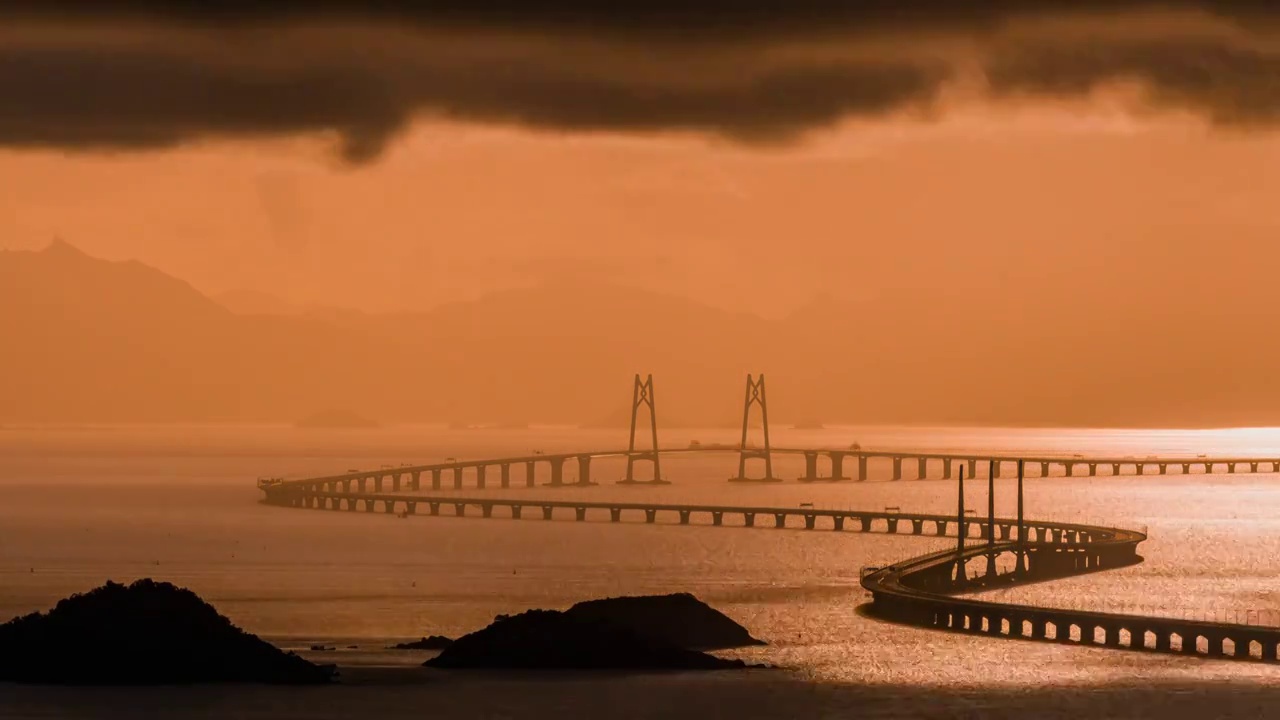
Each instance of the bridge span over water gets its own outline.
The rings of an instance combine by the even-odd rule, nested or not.
[[[664,478],[637,479],[632,466],[637,461],[654,462],[655,458],[697,455],[738,455],[740,465],[769,456],[798,456],[804,459],[805,473],[795,480],[804,482],[866,481],[872,461],[887,467],[891,480],[953,479],[960,466],[966,468],[968,478],[977,478],[984,469],[999,477],[1013,471],[1019,461],[1035,472],[1031,477],[1126,476],[1228,472],[1280,473],[1280,457],[1217,456],[1213,457],[1025,456],[917,451],[816,448],[758,448],[733,445],[700,446],[649,450],[620,449],[566,452],[479,459],[452,459],[438,463],[392,466],[304,478],[274,478],[270,481],[316,489],[368,492],[441,489],[536,487],[540,468],[549,479],[545,487],[588,486],[596,484],[592,462],[614,458],[627,460],[627,473],[621,484],[667,484]],[[772,475],[771,461],[765,474],[749,478],[743,470],[731,482],[778,482],[782,479]]]
[[[1280,628],[992,602],[973,595],[975,591],[1057,579],[1140,563],[1137,546],[1147,538],[1143,531],[1023,518],[1023,480],[1029,467],[1040,476],[1112,476],[1227,471],[1280,473],[1280,457],[1133,457],[1035,456],[815,447],[773,448],[770,442],[764,377],[747,377],[741,441],[733,445],[659,448],[652,376],[634,378],[630,439],[627,449],[565,452],[384,467],[315,477],[259,479],[267,503],[287,507],[437,516],[441,515],[522,518],[526,508],[548,521],[571,510],[576,521],[607,517],[611,524],[642,517],[646,524],[671,519],[681,525],[760,527],[772,517],[773,527],[890,533],[955,538],[955,547],[863,571],[860,583],[872,595],[871,613],[886,620],[940,630],[1061,643],[1089,644],[1112,648],[1280,663]],[[592,462],[614,457],[626,461],[623,484],[667,484],[660,469],[663,457],[705,453],[737,454],[738,464],[733,482],[775,482],[773,456],[803,456],[802,482],[867,480],[870,463],[887,464],[892,480],[902,480],[913,467],[915,479],[959,477],[958,509],[955,516],[881,511],[576,500],[444,493],[446,476],[455,492],[467,486],[485,490],[495,469],[500,488],[512,487],[512,468],[523,468],[523,486],[535,488],[540,465],[550,478],[546,486],[594,485]],[[1013,465],[1018,477],[1018,518],[997,518],[994,507],[994,480]],[[969,517],[964,506],[963,478],[975,478],[985,465],[988,482],[988,517]],[[636,446],[639,409],[648,408],[651,444],[646,450]],[[751,409],[761,412],[763,444],[748,444]],[[650,479],[636,478],[635,464],[651,464]],[[566,466],[577,471],[575,479],[566,479]],[[759,474],[749,475],[749,465],[759,467]]]
[[[535,488],[540,468],[549,479],[548,487],[596,485],[592,462],[613,459],[626,460],[621,484],[667,484],[660,467],[663,458],[703,454],[737,454],[737,473],[728,479],[732,482],[779,482],[772,463],[775,456],[803,457],[804,469],[799,482],[866,481],[873,463],[887,467],[891,480],[940,478],[951,479],[959,467],[967,471],[968,478],[976,478],[983,467],[995,478],[1019,463],[1038,471],[1038,477],[1076,476],[1214,473],[1218,470],[1280,473],[1280,455],[1260,457],[1234,456],[1145,456],[1019,455],[890,449],[865,449],[855,444],[849,447],[775,447],[771,445],[764,375],[746,377],[740,441],[736,443],[659,448],[653,377],[634,376],[629,442],[627,448],[531,454],[496,458],[455,459],[425,464],[385,465],[375,470],[350,469],[343,473],[307,478],[264,478],[262,485],[280,484],[328,493],[420,491],[427,484],[431,490],[475,488],[488,489],[496,479],[497,487],[510,488],[513,483]],[[647,410],[650,442],[648,449],[637,444],[641,409]],[[759,411],[761,443],[750,443],[752,409]],[[648,479],[636,475],[636,463],[651,465]]]
[[[635,522],[803,529],[807,531],[872,532],[955,539],[955,547],[862,571],[861,586],[872,595],[870,613],[888,621],[947,631],[1040,641],[1261,662],[1280,662],[1280,628],[995,602],[971,594],[977,591],[1052,580],[1140,563],[1137,546],[1147,538],[1145,532],[1103,526],[1022,518],[1022,480],[1025,468],[1042,460],[988,459],[988,517],[971,517],[964,508],[963,480],[967,466],[958,471],[961,487],[956,515],[824,508],[629,502],[424,492],[417,478],[437,466],[423,466],[286,481],[259,482],[269,505],[322,510],[412,515],[521,519],[539,515],[543,521],[571,517],[577,521]],[[994,510],[994,480],[1001,463],[1014,462],[1018,470],[1019,518],[996,517]],[[534,456],[448,464],[437,469],[507,467],[520,462],[567,462],[570,458],[602,456],[597,453],[567,453],[555,456]],[[1221,459],[1197,461],[1209,472]],[[949,456],[968,460],[980,461],[980,456]],[[403,487],[400,478],[412,479]]]

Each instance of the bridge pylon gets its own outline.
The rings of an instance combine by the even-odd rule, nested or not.
[[[637,373],[634,378],[630,425],[630,435],[627,458],[626,477],[617,484],[640,484],[659,485],[670,484],[661,477],[653,377],[650,373],[643,382]],[[639,410],[643,406],[647,406],[651,435],[651,449],[637,451],[636,440]],[[651,480],[637,480],[634,476],[634,466],[636,461],[652,461],[653,475]]]
[[[744,399],[742,433],[739,449],[739,468],[737,477],[730,478],[730,482],[780,482],[781,480],[773,475],[772,467],[767,408],[767,399],[764,374],[762,372],[757,379],[748,373]],[[753,406],[759,406],[763,431],[763,448],[749,448],[748,443],[751,410]],[[749,459],[764,459],[764,476],[759,478],[747,477],[746,464]]]

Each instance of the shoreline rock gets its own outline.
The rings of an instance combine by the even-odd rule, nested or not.
[[[40,684],[85,685],[151,685],[236,682],[282,684],[324,684],[334,680],[335,668],[316,665],[292,653],[288,653],[238,628],[190,590],[145,578],[127,586],[109,581],[99,588],[61,600],[49,612],[28,614],[0,625],[0,681]]]
[[[622,625],[644,636],[689,650],[717,650],[765,645],[766,643],[751,636],[745,627],[688,593],[676,593],[665,595],[639,596],[625,596],[580,602],[571,607],[568,612],[583,617],[605,620]]]
[[[532,610],[513,616],[498,616],[490,626],[457,639],[434,658],[422,663],[427,667],[453,669],[558,670],[710,670],[752,668],[744,661],[723,659],[702,650],[764,645],[737,623],[688,594],[683,594],[611,598],[578,603],[566,611]]]
[[[444,636],[433,635],[423,637],[419,640],[396,644],[387,648],[394,650],[442,650],[453,644],[454,640]]]
[[[576,617],[566,612],[551,610],[531,610],[517,615],[499,618],[486,628],[459,638],[439,655],[422,664],[427,667],[453,669],[552,670],[715,670],[747,667],[742,661],[722,659],[708,654],[664,644],[644,637],[626,628],[608,622]]]

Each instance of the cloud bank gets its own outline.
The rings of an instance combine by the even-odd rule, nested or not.
[[[783,143],[849,118],[938,115],[949,87],[978,87],[983,101],[1037,98],[1076,100],[1117,81],[1138,84],[1149,107],[1194,112],[1215,123],[1265,129],[1280,120],[1280,7],[1242,0],[996,1],[979,5],[938,0],[742,2],[730,14],[713,2],[596,3],[579,0],[513,3],[278,2],[274,3],[114,0],[0,3],[0,146],[127,150],[172,147],[192,140],[332,133],[340,138],[344,159],[358,163],[377,157],[397,133],[419,117],[520,125],[549,131],[694,132],[746,143]]]

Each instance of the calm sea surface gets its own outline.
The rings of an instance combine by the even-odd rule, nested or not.
[[[102,583],[151,576],[190,587],[243,627],[288,648],[336,644],[334,653],[303,653],[348,667],[348,686],[308,690],[247,687],[140,690],[28,688],[0,685],[0,717],[589,717],[813,716],[952,717],[1280,717],[1280,668],[960,636],[888,625],[860,615],[859,569],[934,549],[937,539],[813,531],[559,521],[437,518],[293,510],[263,506],[253,481],[263,475],[303,476],[400,463],[624,446],[625,432],[539,428],[517,431],[407,427],[360,431],[302,430],[286,427],[180,427],[0,428],[0,621]],[[1032,479],[1027,481],[1027,516],[1148,528],[1142,565],[1003,593],[1007,597],[1051,605],[1280,622],[1280,476],[1200,475]],[[535,675],[431,674],[415,667],[425,655],[384,652],[388,642],[427,634],[457,635],[481,627],[497,615],[610,595],[690,591],[738,620],[771,645],[740,655],[786,668],[737,674],[543,677]],[[668,487],[617,487],[622,463],[596,462],[594,488],[524,489],[522,468],[513,469],[513,489],[486,492],[509,497],[600,498],[791,506],[807,501],[821,506],[953,513],[956,485],[942,480],[889,482],[887,464],[873,464],[871,482],[827,485],[730,485],[736,455],[664,459]],[[1120,455],[1280,454],[1280,430],[1154,431],[844,428],[807,431],[776,429],[775,445],[914,449]],[[664,432],[663,445],[735,441],[729,429]],[[1013,481],[996,484],[998,513],[1014,514]],[[801,475],[800,460],[777,458],[774,471],[787,479]],[[986,480],[968,485],[968,503],[985,508]]]

